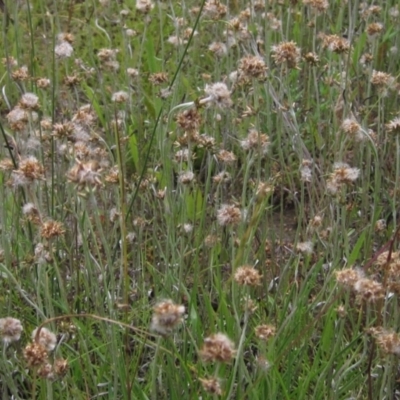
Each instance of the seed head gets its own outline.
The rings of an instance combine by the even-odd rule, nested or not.
[[[183,305],[179,305],[175,304],[172,300],[166,300],[159,303],[153,307],[153,315],[151,323],[151,330],[163,336],[166,336],[172,332],[174,328],[181,324],[183,320],[182,317],[185,311],[185,307]]]
[[[383,328],[380,327],[376,328],[371,328],[366,332],[373,336],[379,348],[386,354],[394,354],[398,356],[400,355],[400,338],[398,334],[392,331],[388,331]]]
[[[335,271],[336,279],[338,283],[346,287],[348,287],[353,288],[356,282],[358,282],[363,276],[361,272],[361,271],[349,268],[348,269],[338,270],[340,271]]]
[[[10,317],[0,318],[0,339],[7,345],[12,342],[17,341],[20,339],[22,331],[23,331],[23,327],[20,320]]]
[[[55,360],[53,368],[54,368],[54,372],[58,377],[62,377],[65,376],[69,368],[68,361],[68,360],[60,358]]]
[[[195,176],[193,172],[191,171],[186,171],[184,172],[183,172],[179,175],[178,182],[184,185],[188,185],[189,184],[194,180]]]
[[[225,164],[231,164],[235,163],[237,159],[235,155],[231,152],[224,149],[221,149],[218,154],[217,156],[218,160]]]
[[[257,337],[258,338],[262,340],[266,341],[270,338],[276,335],[276,327],[272,325],[260,325],[255,328],[255,333]]]
[[[39,98],[33,93],[26,93],[24,94],[23,94],[20,100],[19,105],[22,109],[25,109],[30,111],[37,110],[39,107]]]
[[[268,151],[270,145],[269,138],[266,134],[259,133],[256,129],[250,129],[248,134],[245,140],[242,140],[240,143],[242,148],[247,151],[260,149],[260,150],[262,154],[266,154]]]
[[[236,225],[240,222],[242,218],[241,211],[239,208],[234,205],[224,204],[220,207],[220,208],[217,213],[217,218],[219,225],[223,226]]]
[[[246,77],[251,78],[262,79],[266,77],[267,66],[262,58],[257,56],[247,56],[239,60],[238,71],[240,77]]]
[[[248,286],[258,286],[261,284],[261,280],[262,276],[255,268],[249,265],[245,265],[240,267],[235,271],[234,278],[234,279],[239,285]]]
[[[225,334],[221,333],[217,333],[210,336],[205,339],[202,347],[199,353],[200,358],[206,362],[217,362],[228,363],[234,358],[235,354],[235,348],[234,344]]]
[[[227,55],[228,51],[227,47],[224,43],[220,42],[214,42],[210,44],[208,48],[216,57],[221,58]]]
[[[319,14],[326,12],[329,7],[329,2],[326,0],[303,0],[303,4],[306,5],[310,6],[310,8],[314,10]]]
[[[198,378],[201,383],[204,390],[208,393],[219,396],[222,395],[222,391],[220,383],[216,378],[212,378],[206,379]]]
[[[273,54],[272,57],[277,65],[286,63],[289,68],[297,68],[298,64],[300,60],[300,48],[297,47],[295,42],[291,41],[292,42],[282,42],[278,45],[272,46],[272,50]]]
[[[24,357],[27,362],[29,368],[30,367],[37,367],[42,365],[46,363],[48,359],[48,353],[45,347],[43,346],[39,343],[33,342],[34,343],[30,343],[25,347],[24,352]]]
[[[73,52],[73,48],[71,44],[67,41],[63,40],[64,41],[60,41],[55,47],[54,51],[57,58],[62,59],[71,57]]]
[[[120,91],[113,93],[111,100],[114,102],[119,103],[125,103],[129,98],[129,96],[127,92],[123,91]]]
[[[375,37],[379,35],[383,30],[384,29],[383,24],[376,22],[374,22],[368,25],[366,30],[368,35],[371,37]]]
[[[197,131],[202,121],[201,116],[196,108],[192,108],[182,112],[177,115],[177,122],[178,124],[184,131],[191,132]]]
[[[378,300],[384,298],[385,294],[385,291],[381,283],[368,278],[362,278],[357,281],[354,285],[355,290],[361,297],[364,300],[373,302]]]
[[[64,235],[65,231],[65,229],[62,223],[58,221],[50,220],[45,222],[44,222],[41,227],[41,236],[46,239],[49,239],[59,237]],[[45,328],[44,327],[41,331],[42,334],[42,332]]]
[[[76,159],[76,163],[70,170],[67,174],[67,179],[72,182],[77,184],[80,186],[101,186],[102,184],[100,177],[102,169],[100,167],[98,162],[93,160],[92,161],[82,162]]]
[[[136,9],[140,12],[144,14],[148,14],[154,7],[154,5],[151,0],[137,0],[136,3]]]
[[[35,329],[32,333],[32,339],[36,344],[40,344],[47,352],[51,352],[55,347],[57,343],[57,339],[56,335],[46,328],[44,327],[40,329],[39,336],[37,337],[38,328]]]
[[[225,83],[219,82],[211,85],[207,84],[204,90],[208,97],[204,98],[199,101],[200,104],[214,105],[218,108],[222,109],[231,107],[233,103],[230,97],[231,93],[227,87]]]
[[[400,117],[397,117],[395,118],[385,125],[387,131],[391,133],[396,134],[400,133]]]
[[[337,35],[324,35],[323,33],[322,38],[323,42],[321,47],[326,48],[331,51],[339,54],[346,53],[348,53],[350,49],[350,44],[348,40],[344,38]]]

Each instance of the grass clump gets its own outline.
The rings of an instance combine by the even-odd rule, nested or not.
[[[399,396],[398,219],[397,205],[400,175],[398,49],[399,8],[396,2],[363,3],[308,0],[288,3],[257,1],[154,2],[150,0],[68,2],[33,0],[1,3],[2,19],[0,81],[1,85],[0,212],[0,336],[4,352],[0,365],[0,398],[37,399],[189,399],[193,398],[254,399],[385,399]]]

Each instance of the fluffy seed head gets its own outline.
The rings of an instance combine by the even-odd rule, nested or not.
[[[235,355],[235,348],[234,344],[225,334],[221,333],[217,333],[210,336],[205,339],[202,347],[199,353],[200,358],[204,361],[209,362],[219,362],[228,363],[232,360]]]
[[[242,217],[241,212],[241,210],[237,207],[233,205],[225,204],[223,204],[220,208],[217,213],[217,218],[219,225],[224,226],[232,225],[236,225],[240,222]]]
[[[276,327],[272,325],[260,325],[255,328],[255,335],[260,339],[266,341],[270,338],[276,335]]]
[[[20,320],[10,317],[0,318],[0,339],[6,344],[19,340],[21,336],[22,330],[23,332],[23,327]]]
[[[46,328],[44,327],[40,329],[40,331],[38,337],[37,336],[38,328],[35,329],[32,333],[32,340],[37,344],[41,345],[47,352],[51,352],[55,347],[57,343],[57,339],[56,335]]]
[[[24,357],[29,367],[37,367],[42,365],[46,363],[48,359],[48,353],[45,347],[43,346],[39,343],[33,342],[34,343],[30,343],[25,347],[24,352]]]
[[[166,300],[160,302],[153,307],[153,315],[151,323],[151,330],[164,336],[170,334],[175,327],[182,323],[182,317],[185,311],[185,307],[183,305],[179,305],[175,304],[172,300]]]
[[[272,50],[273,54],[272,57],[277,65],[286,63],[289,68],[296,68],[300,59],[300,48],[297,47],[295,42],[291,41],[289,42],[282,42],[278,45],[272,46]]]
[[[261,280],[262,276],[255,268],[249,265],[245,265],[240,267],[235,271],[234,278],[234,279],[239,285],[250,286],[258,286],[261,284]]]
[[[221,394],[222,396],[222,391],[220,383],[216,378],[212,378],[206,379],[198,378],[201,383],[204,390],[208,393],[220,396]]]
[[[214,105],[218,108],[222,109],[231,107],[233,103],[230,97],[231,94],[225,83],[218,82],[213,84],[207,84],[204,90],[208,97],[200,100],[199,103],[202,104]]]

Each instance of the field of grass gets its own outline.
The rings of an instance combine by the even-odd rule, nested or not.
[[[308,0],[185,0],[179,1],[124,0],[4,0],[0,2],[1,31],[0,98],[0,296],[0,399],[250,399],[306,400],[311,399],[400,399],[400,304],[399,198],[400,194],[400,34],[398,1]]]

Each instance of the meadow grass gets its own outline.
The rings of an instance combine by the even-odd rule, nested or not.
[[[5,0],[1,7],[0,124],[0,334],[3,354],[0,360],[1,399],[364,399],[400,399],[399,336],[400,253],[398,249],[398,203],[400,168],[399,8],[394,0],[371,2],[324,0],[227,1],[73,0]]]

